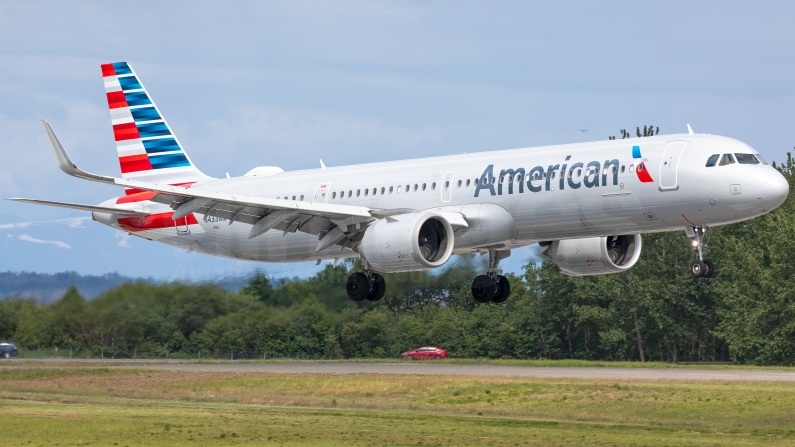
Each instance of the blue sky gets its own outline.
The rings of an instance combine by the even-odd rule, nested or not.
[[[605,139],[623,129],[651,123],[666,133],[684,132],[689,122],[695,131],[730,136],[756,147],[768,160],[782,160],[795,143],[791,130],[795,113],[795,2],[550,2],[545,5],[528,2],[201,2],[70,2],[0,2],[0,197],[28,197],[95,204],[119,194],[119,189],[69,178],[57,169],[39,120],[48,119],[78,165],[93,172],[117,176],[119,171],[99,65],[119,60],[131,63],[195,163],[209,176],[240,175],[258,165],[276,165],[288,170],[316,167],[320,158],[333,165]],[[170,279],[242,274],[262,265],[213,258],[130,237],[88,220],[85,213],[1,201],[0,212],[0,270],[52,272],[67,270],[96,274],[112,271],[127,275]],[[304,276],[316,271],[313,264],[264,265],[273,275]],[[533,248],[516,251],[503,267],[518,272],[533,254]]]

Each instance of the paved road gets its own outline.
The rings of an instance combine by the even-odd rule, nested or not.
[[[795,382],[795,371],[766,370],[664,368],[618,368],[596,367],[536,367],[489,365],[464,365],[427,362],[405,363],[330,363],[308,362],[284,363],[200,363],[159,362],[105,361],[107,367],[124,369],[128,368],[158,370],[193,372],[255,372],[278,373],[353,374],[359,373],[378,374],[412,374],[544,378],[596,379],[611,380],[670,380],[693,381],[752,381]],[[71,366],[83,366],[83,362],[62,362]],[[98,361],[90,361],[94,366]]]

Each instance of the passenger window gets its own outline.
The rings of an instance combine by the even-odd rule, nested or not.
[[[493,177],[491,179],[491,184],[495,184],[496,183],[496,179],[497,178]]]
[[[504,175],[503,177],[500,178],[500,184],[504,183],[505,179]]]
[[[466,183],[466,187],[469,187],[470,185],[470,181],[471,183],[470,179],[467,179]]]
[[[625,167],[626,166],[622,165],[620,170],[620,174],[621,173],[623,174],[625,171]]]
[[[361,192],[361,190],[357,189],[357,191],[356,196],[359,197]]]
[[[369,195],[369,188],[364,190],[364,195],[367,196]]]
[[[336,192],[333,192],[332,195],[332,199],[335,199],[336,197]]]
[[[301,195],[300,197],[300,201],[303,201],[304,199],[304,195]]]
[[[554,172],[551,172],[551,179],[555,179],[556,173],[556,171],[552,171]]]
[[[445,181],[445,189],[448,189],[450,185],[450,182],[449,181]]]
[[[712,154],[708,159],[705,166],[708,167],[714,167],[717,163],[718,160],[720,156],[720,154]]]
[[[460,188],[462,185],[462,180],[459,180],[457,183],[457,187]]]
[[[374,195],[378,194],[377,193],[377,188],[373,188],[372,193]]]
[[[382,195],[385,194],[385,187],[381,187],[381,193]]]
[[[296,200],[296,196],[292,196],[292,200]]]
[[[436,184],[436,182],[432,182],[431,186],[431,190],[435,190]]]
[[[410,192],[410,185],[406,185],[405,188],[405,192]]]
[[[741,164],[759,164],[759,162],[755,156],[753,154],[749,154],[735,153],[736,158],[738,163]]]
[[[734,157],[730,154],[723,154],[720,161],[719,166],[723,166],[735,163]]]
[[[629,172],[634,172],[634,164],[631,164],[629,167]]]
[[[414,187],[414,191],[417,191],[418,187],[418,184],[415,184]]]
[[[391,185],[389,188],[389,193],[392,194],[393,192],[393,188]]]
[[[422,186],[422,191],[425,191],[426,189],[426,183],[423,183]]]
[[[349,198],[352,197],[352,190],[349,190],[348,192],[348,196]]]

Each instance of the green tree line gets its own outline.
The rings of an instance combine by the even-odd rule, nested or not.
[[[422,272],[385,275],[389,290],[383,301],[355,303],[346,298],[344,287],[348,272],[359,267],[356,262],[329,265],[313,277],[300,280],[275,280],[258,273],[238,293],[210,284],[131,282],[106,291],[93,300],[86,300],[72,287],[57,301],[48,305],[21,299],[0,300],[0,339],[12,339],[25,348],[75,345],[89,351],[119,352],[163,350],[189,352],[261,352],[271,357],[338,358],[397,357],[402,351],[422,345],[439,345],[456,357],[634,360],[639,361],[736,361],[761,365],[795,365],[795,203],[791,195],[779,209],[758,219],[712,229],[707,240],[709,258],[718,266],[715,277],[692,279],[688,268],[695,256],[684,231],[643,235],[643,253],[637,265],[626,273],[579,278],[562,275],[552,262],[529,263],[520,275],[508,274],[514,294],[503,304],[476,304],[469,295],[471,278],[485,270],[484,259],[475,255],[459,256],[454,264],[440,273]],[[795,185],[795,164],[789,154],[786,162],[777,168]]]

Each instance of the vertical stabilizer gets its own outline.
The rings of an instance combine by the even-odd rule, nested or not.
[[[128,63],[124,62],[115,62],[101,66],[122,176],[125,178],[161,184],[182,185],[194,183],[207,177],[195,167],[153,101]],[[137,192],[131,190],[127,193]]]

